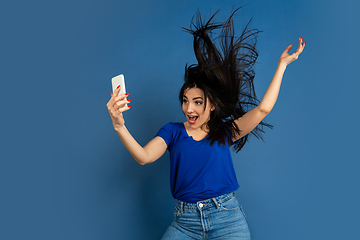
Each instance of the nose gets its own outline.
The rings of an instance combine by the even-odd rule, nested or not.
[[[190,102],[188,105],[187,103],[186,110],[188,113],[194,112],[193,111],[193,106]]]

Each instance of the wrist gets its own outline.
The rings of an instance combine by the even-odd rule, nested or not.
[[[281,61],[279,61],[278,64],[277,68],[280,69],[281,69],[285,70],[287,66],[287,64],[285,62]]]
[[[126,129],[125,125],[124,125],[114,128],[115,130],[118,134],[126,130]]]

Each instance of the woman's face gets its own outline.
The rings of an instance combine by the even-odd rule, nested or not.
[[[182,109],[187,119],[188,125],[189,126],[193,129],[195,129],[201,127],[209,121],[211,109],[213,108],[213,104],[211,104],[207,99],[206,108],[204,109],[205,100],[204,97],[204,91],[196,87],[193,88],[190,88],[184,91],[183,99],[182,104]]]

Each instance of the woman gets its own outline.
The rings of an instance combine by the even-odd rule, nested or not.
[[[258,30],[250,30],[247,25],[239,37],[235,37],[232,17],[237,10],[223,23],[214,23],[215,13],[207,22],[203,22],[198,11],[196,22],[192,24],[194,29],[184,29],[194,35],[194,50],[198,63],[185,68],[185,82],[180,91],[179,98],[182,103],[182,109],[187,119],[185,123],[168,123],[157,133],[156,137],[143,147],[139,145],[126,128],[123,113],[131,108],[124,105],[131,101],[123,99],[129,94],[123,94],[118,96],[119,88],[114,91],[107,105],[114,127],[124,145],[136,161],[142,165],[156,161],[169,149],[171,164],[170,180],[172,196],[177,200],[174,221],[164,234],[163,239],[250,239],[250,234],[244,214],[234,195],[239,186],[236,177],[230,153],[231,146],[239,151],[247,141],[249,132],[261,138],[262,126],[272,127],[262,122],[264,118],[272,109],[277,99],[283,75],[287,65],[296,60],[305,47],[303,39],[299,38],[297,51],[292,54],[288,54],[293,45],[288,46],[280,56],[275,74],[260,103],[256,97],[253,84],[254,74],[252,68],[257,58],[257,52],[255,47]],[[211,37],[220,29],[220,36],[216,38]]]

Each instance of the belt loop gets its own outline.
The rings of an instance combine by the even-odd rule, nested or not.
[[[217,209],[221,206],[220,205],[217,201],[216,198],[212,198],[213,201]]]
[[[181,201],[180,204],[181,205],[180,208],[180,212],[183,213],[183,201]]]

